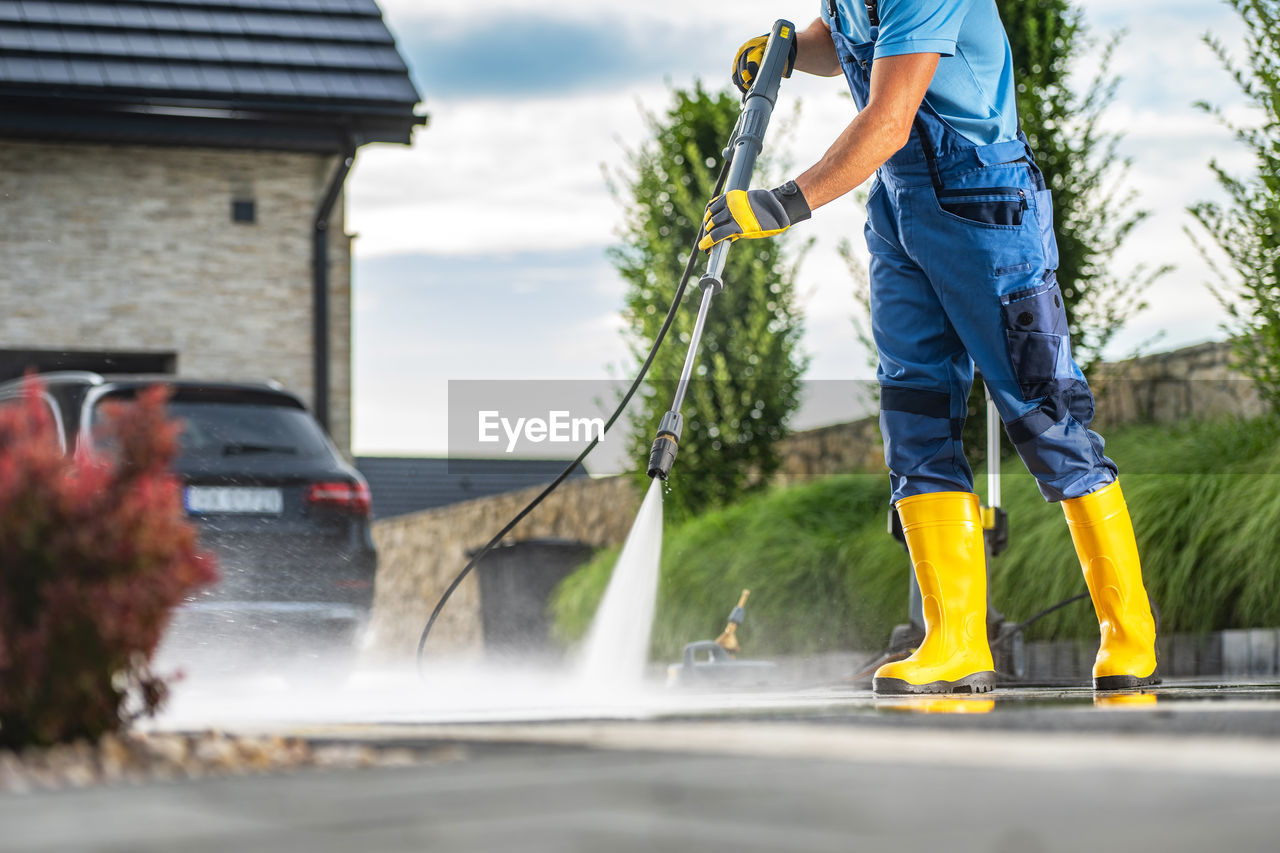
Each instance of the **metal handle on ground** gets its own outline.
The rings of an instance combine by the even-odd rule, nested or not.
[[[732,160],[724,191],[749,189],[752,174],[775,103],[795,33],[794,24],[781,18],[773,25],[758,75],[744,99],[742,111],[730,147]],[[693,371],[712,296],[723,289],[722,277],[730,245],[728,240],[712,247],[706,271],[700,280],[702,299],[671,408],[662,418],[651,451],[647,473],[649,477],[668,478],[677,451],[683,423],[680,413]]]
[[[1001,420],[989,387],[986,387],[987,446],[986,450],[987,462],[988,492],[988,506],[994,509],[1001,507],[1000,450],[1000,428]]]

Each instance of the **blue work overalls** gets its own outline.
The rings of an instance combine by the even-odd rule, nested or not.
[[[956,131],[927,104],[919,108],[908,143],[878,169],[866,203],[872,328],[879,355],[878,379],[881,389],[881,425],[894,500],[923,493],[973,490],[973,476],[960,442],[975,363],[990,391],[1011,440],[1048,501],[1089,495],[1116,478],[1116,465],[1104,455],[1102,438],[1088,428],[1094,411],[1093,395],[1071,355],[1066,315],[1055,273],[1058,260],[1050,193],[1024,138],[978,146]],[[857,44],[840,32],[834,0],[828,0],[835,49],[859,110],[867,104],[877,28],[871,28],[871,41]]]

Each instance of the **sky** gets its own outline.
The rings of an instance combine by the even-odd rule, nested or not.
[[[606,180],[645,139],[644,113],[665,110],[672,87],[725,86],[736,46],[783,17],[803,27],[817,15],[820,0],[738,0],[704,16],[686,1],[650,0],[644,4],[603,4],[595,0],[490,0],[482,5],[440,0],[379,0],[431,120],[410,146],[372,145],[361,149],[346,189],[347,230],[354,233],[353,443],[356,454],[460,455],[459,425],[450,439],[448,393],[473,380],[533,387],[577,382],[596,390],[634,369],[619,313],[625,288],[605,254],[617,242],[624,215]],[[1132,235],[1114,262],[1123,275],[1140,265],[1176,264],[1176,270],[1147,293],[1148,308],[1130,321],[1106,354],[1114,359],[1222,338],[1223,311],[1205,285],[1212,276],[1187,235],[1187,204],[1221,197],[1207,166],[1211,158],[1240,174],[1249,168],[1248,154],[1192,102],[1205,99],[1241,116],[1240,97],[1200,37],[1210,31],[1236,49],[1243,31],[1226,6],[1213,0],[1076,0],[1096,36],[1126,31],[1112,68],[1123,79],[1104,125],[1124,135],[1120,152],[1133,160],[1128,182],[1151,215]],[[868,355],[857,341],[852,279],[835,246],[846,237],[860,250],[863,212],[851,196],[825,207],[793,233],[816,239],[797,276],[810,380],[870,380],[875,375]],[[764,146],[792,170],[758,177],[756,186],[773,186],[814,163],[853,116],[842,81],[797,74],[785,81]],[[814,382],[829,391],[811,395],[791,425],[803,429],[862,415],[867,404],[854,394],[832,395],[840,383]],[[613,451],[588,466],[597,475],[632,465]],[[1096,50],[1083,57],[1077,73],[1087,76],[1097,63]],[[524,445],[526,450],[564,456],[562,447]]]

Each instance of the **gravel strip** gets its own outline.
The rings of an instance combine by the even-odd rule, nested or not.
[[[28,749],[18,753],[0,749],[0,793],[16,793],[97,785],[195,779],[216,776],[287,772],[311,768],[327,769],[406,766],[459,761],[466,757],[462,747],[449,746],[426,749],[386,748],[361,744],[313,744],[301,738],[232,736],[221,732],[211,731],[197,734],[162,733],[107,735],[94,745],[84,741],[42,749]]]

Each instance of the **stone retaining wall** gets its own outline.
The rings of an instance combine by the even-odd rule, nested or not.
[[[779,448],[783,462],[775,477],[775,483],[789,485],[829,474],[852,472],[886,472],[877,417],[869,417],[857,421],[796,433],[789,436],[780,443]]]
[[[1205,418],[1226,415],[1249,418],[1263,414],[1264,408],[1253,383],[1236,369],[1231,344],[1227,342],[1211,342],[1173,351],[1099,366],[1092,384],[1097,402],[1097,422],[1099,426],[1135,423],[1170,423],[1190,418]]]
[[[537,487],[380,521],[373,526],[379,560],[369,654],[381,659],[412,656],[427,617],[451,580],[472,555],[543,489]],[[550,538],[574,540],[599,547],[621,544],[639,508],[639,494],[631,477],[567,480],[512,532],[509,541]],[[459,586],[434,628],[429,643],[430,654],[480,651],[483,640],[478,584],[474,573]]]

